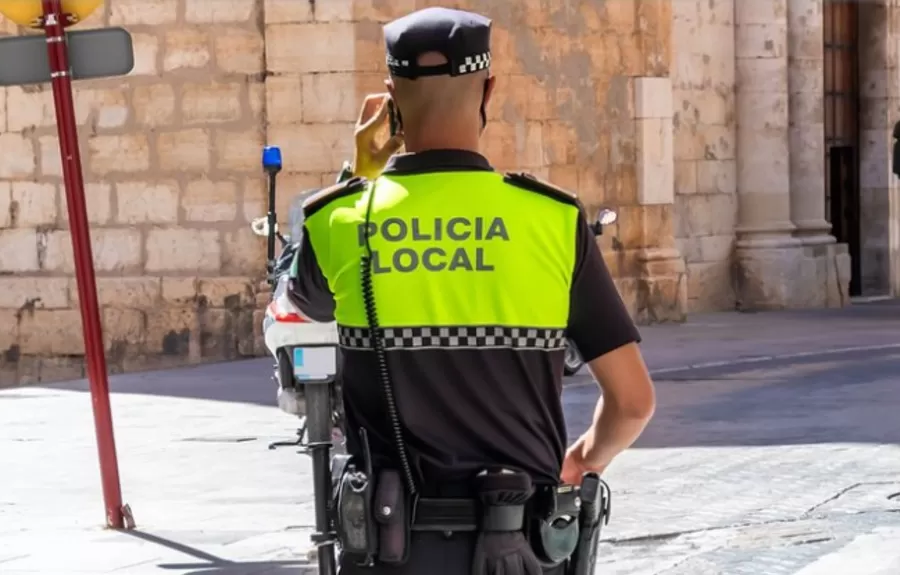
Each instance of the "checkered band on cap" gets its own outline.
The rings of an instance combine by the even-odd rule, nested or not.
[[[492,349],[502,348],[528,350],[551,351],[566,349],[565,329],[493,326],[438,326],[427,327],[379,328],[378,333],[383,342],[386,350],[397,349],[453,349],[457,348]],[[345,327],[339,326],[340,345],[345,348],[371,350],[372,346],[369,328]]]
[[[411,65],[409,60],[399,60],[393,57],[392,55],[388,54],[387,57],[387,66],[397,68],[407,68]]]
[[[489,51],[485,53],[479,54],[472,56],[467,56],[463,64],[459,65],[458,72],[460,74],[472,73],[489,68],[491,60],[491,55]]]

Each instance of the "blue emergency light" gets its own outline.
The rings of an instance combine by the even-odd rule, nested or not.
[[[279,171],[282,167],[282,157],[280,148],[277,146],[267,146],[263,148],[262,157],[262,164],[265,171]]]

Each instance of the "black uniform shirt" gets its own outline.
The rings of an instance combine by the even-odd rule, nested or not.
[[[415,350],[415,361],[404,351],[388,351],[390,369],[402,419],[429,426],[429,436],[440,438],[439,445],[406,435],[405,439],[427,485],[464,479],[488,465],[500,465],[527,470],[537,482],[557,482],[567,441],[561,398],[564,353],[500,349],[470,350]],[[628,343],[640,341],[639,335],[614,285],[585,217],[580,217],[578,223],[567,335],[574,341],[587,362]],[[375,454],[395,461],[395,450],[381,386],[378,381],[375,354],[368,350],[344,349],[342,379],[348,430],[348,447],[351,453],[360,452],[356,430],[365,427]],[[293,299],[309,317],[321,322],[334,320],[335,303],[309,239],[304,234],[299,254],[299,275],[293,289]],[[393,157],[383,173],[388,176],[492,169],[483,155],[457,150],[438,150]],[[415,293],[403,294],[411,306],[427,306],[429,302]],[[522,289],[528,278],[524,278],[508,290]],[[523,421],[537,422],[523,429]],[[536,306],[540,301],[540,294],[535,294]]]

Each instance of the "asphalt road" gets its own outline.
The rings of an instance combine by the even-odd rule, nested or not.
[[[613,520],[605,531],[598,574],[627,575],[900,575],[900,336],[896,315],[858,311],[833,315],[719,316],[681,328],[646,329],[648,361],[656,370],[659,406],[655,419],[637,445],[615,461],[605,476],[614,491]],[[115,377],[113,403],[124,495],[135,511],[139,530],[126,534],[101,530],[102,511],[89,399],[83,383],[0,390],[0,575],[88,573],[238,575],[312,572],[306,560],[312,513],[308,460],[291,450],[267,451],[269,441],[290,437],[295,420],[274,410],[265,360]],[[573,436],[587,425],[598,391],[594,384],[580,375],[565,389],[564,400]]]

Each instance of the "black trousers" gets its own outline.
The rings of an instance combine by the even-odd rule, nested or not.
[[[403,566],[377,565],[370,567],[360,567],[341,558],[338,575],[470,575],[477,534],[468,532],[454,533],[448,537],[442,533],[434,532],[416,532],[412,534],[409,560]],[[545,572],[545,575],[563,575],[562,567]]]

